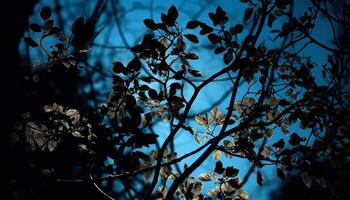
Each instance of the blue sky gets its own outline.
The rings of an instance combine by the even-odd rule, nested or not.
[[[207,0],[201,1],[197,0],[167,1],[162,1],[158,0],[150,1],[124,0],[126,1],[119,1],[119,9],[126,12],[119,12],[124,14],[120,16],[120,25],[127,44],[131,46],[135,45],[142,39],[142,35],[151,32],[143,25],[143,19],[148,18],[152,18],[156,21],[160,21],[160,13],[165,12],[171,5],[175,5],[178,9],[180,14],[179,20],[179,24],[185,26],[188,21],[195,18],[198,20],[210,23],[207,13],[215,11],[217,6],[221,6],[227,13],[230,18],[229,24],[241,23],[245,5],[241,4],[238,0],[217,0],[213,1]],[[115,23],[106,21],[112,9],[108,8],[108,12],[103,16],[98,25],[102,30],[100,34],[95,41],[96,47],[91,50],[89,62],[92,66],[97,62],[102,63],[104,72],[111,75],[111,62],[117,60],[126,64],[133,56],[127,49],[122,48],[125,44]],[[205,88],[199,95],[190,113],[195,114],[203,111],[210,107],[214,104],[224,111],[227,104],[229,95],[221,101],[217,101],[231,89],[232,85],[229,81],[219,81]],[[264,167],[261,172],[264,175],[266,186],[260,186],[256,183],[255,174],[252,175],[244,188],[250,195],[251,199],[255,199],[264,200],[269,199],[270,192],[277,187],[280,181],[276,175],[274,167]],[[201,79],[205,79],[225,66],[222,60],[222,55],[216,55],[212,52],[188,43],[189,47],[195,49],[192,51],[200,56],[200,59],[191,63],[194,67],[202,72],[203,76]],[[90,14],[95,1],[67,0],[61,2],[65,10],[63,17],[70,25],[77,16]],[[193,136],[185,132],[181,132],[176,136],[175,145],[178,155],[181,155],[200,146],[195,141]],[[251,165],[250,162],[237,158],[223,160],[224,165],[230,166],[232,165],[240,170],[239,176],[242,178]],[[302,53],[316,58],[315,62],[319,65],[326,61],[326,52],[311,45],[302,52]],[[330,34],[322,30],[327,30],[328,25],[321,19],[313,35],[318,39],[325,42],[325,44],[330,45],[329,39]],[[191,175],[197,177],[201,173],[213,170],[216,161],[211,156]],[[169,130],[168,122],[159,122],[155,128],[156,133],[160,136],[160,141],[164,140]],[[95,89],[111,91],[111,78],[105,77],[102,81],[98,81],[96,76]],[[295,15],[301,15],[306,9],[307,1],[298,1],[295,8]],[[279,43],[270,44],[267,40],[270,35],[270,29],[265,28],[262,34],[260,42],[272,47]],[[43,0],[36,7],[36,14],[44,6],[53,6],[53,1]],[[31,51],[30,55],[33,61],[40,60],[43,62],[40,52],[35,51]],[[186,163],[189,165],[196,159],[198,154],[181,162],[180,166]],[[247,84],[242,84],[237,99],[243,96],[247,88]],[[200,37],[201,44],[209,44],[207,37]],[[278,28],[281,24],[281,20],[277,20],[274,24],[273,28]],[[185,93],[189,98],[193,91],[189,88]],[[207,185],[203,188],[205,192],[214,185]],[[274,137],[277,138],[284,135],[277,131]],[[31,22],[39,19],[37,15],[30,19]],[[101,45],[106,45],[112,48],[104,49],[100,48]],[[193,121],[192,125],[196,128],[201,129]],[[84,88],[85,92],[89,92],[89,88]],[[81,6],[81,2],[86,3]],[[316,76],[320,72],[315,72]],[[321,81],[321,79],[316,78],[316,80]],[[71,27],[65,27],[67,30]],[[23,45],[19,48],[23,49]]]

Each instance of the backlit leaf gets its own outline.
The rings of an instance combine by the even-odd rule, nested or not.
[[[216,160],[219,160],[221,157],[221,151],[219,150],[215,150],[213,154],[213,158]]]

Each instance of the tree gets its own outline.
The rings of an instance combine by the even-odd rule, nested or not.
[[[24,108],[13,129],[14,143],[31,157],[28,162],[33,164],[44,179],[38,181],[51,185],[85,184],[95,187],[96,194],[108,199],[119,198],[170,199],[177,197],[188,199],[249,199],[249,195],[242,188],[252,174],[256,175],[257,184],[264,185],[263,168],[272,165],[276,167],[276,174],[282,179],[289,179],[288,174],[294,171],[299,173],[307,188],[318,183],[326,192],[331,192],[327,177],[313,173],[314,166],[321,162],[329,162],[333,168],[345,168],[349,163],[349,93],[348,89],[349,57],[349,4],[345,1],[311,1],[306,12],[297,17],[293,11],[296,2],[277,0],[241,1],[245,6],[242,23],[234,24],[221,6],[208,14],[211,23],[191,19],[182,27],[178,21],[182,15],[174,5],[161,15],[160,20],[144,19],[144,25],[153,33],[144,35],[140,43],[129,48],[134,57],[126,64],[119,61],[112,62],[113,88],[106,103],[92,110],[76,92],[76,84],[72,90],[66,90],[70,83],[62,80],[62,76],[75,79],[80,70],[88,64],[85,59],[93,45],[93,39],[96,32],[96,22],[106,6],[105,1],[99,1],[93,14],[87,21],[82,16],[75,20],[68,34],[53,21],[50,7],[43,7],[39,14],[42,19],[42,24],[31,23],[29,27],[40,38],[23,37],[28,46],[41,49],[47,57],[45,68],[26,77],[24,82],[29,86],[26,91],[30,99],[36,99],[34,91],[51,92],[50,87],[42,89],[42,84],[55,78],[55,83],[64,84],[57,99],[43,98],[29,109]],[[227,104],[212,105],[210,109],[202,113],[192,113],[193,105],[205,88],[218,83],[223,87],[230,87]],[[204,76],[200,69],[195,66],[195,61],[202,59],[191,48],[207,39],[211,44],[207,51],[223,59],[223,66],[217,67],[214,73]],[[312,32],[321,16],[325,16],[334,44],[329,45],[317,39]],[[176,152],[176,135],[191,134],[197,146],[181,155]],[[239,176],[240,169],[221,159],[241,158],[251,161],[251,166],[245,175]],[[327,52],[326,62],[320,63],[317,56],[304,56],[304,50],[309,46]],[[215,166],[196,177],[191,175],[206,159],[216,159]],[[60,159],[67,155],[72,156],[71,165],[82,167],[76,173],[70,172]],[[160,134],[154,130],[159,120],[166,120],[169,128]],[[180,162],[192,156],[198,156],[194,163],[180,167]],[[117,191],[112,187],[113,180],[123,186],[123,190]],[[204,184],[216,185],[206,193],[202,191]],[[55,44],[48,48],[41,43],[45,40],[51,40]],[[340,8],[341,17],[329,10]],[[113,164],[105,165],[106,158],[112,158]],[[269,39],[264,36],[263,31],[270,31]],[[218,82],[220,78],[227,81]]]

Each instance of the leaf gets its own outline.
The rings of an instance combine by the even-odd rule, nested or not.
[[[219,174],[222,174],[225,170],[225,168],[223,168],[223,165],[221,161],[217,161],[215,165],[214,173],[215,172]]]
[[[33,24],[30,24],[30,29],[34,32],[41,32],[41,29],[39,25],[35,23],[31,23]]]
[[[231,51],[227,51],[224,55],[223,59],[225,64],[227,65],[232,61],[233,57],[233,53]]]
[[[188,71],[192,76],[197,77],[201,77],[202,75],[200,71],[191,69],[188,69]]]
[[[75,137],[81,138],[82,137],[83,137],[79,131],[72,131],[72,135]]]
[[[152,99],[154,100],[158,100],[158,94],[156,90],[152,89],[151,88],[148,92],[148,96]]]
[[[49,7],[45,7],[40,11],[40,15],[43,20],[46,20],[50,18],[51,16],[51,9]]]
[[[216,120],[220,118],[222,114],[220,110],[216,105],[211,111],[210,111],[214,119]]]
[[[27,45],[31,47],[38,47],[38,45],[33,39],[29,37],[25,37],[24,40]]]
[[[289,141],[288,142],[288,143],[293,146],[299,145],[302,140],[303,142],[303,140],[299,135],[294,132],[291,134]]]
[[[187,37],[185,38],[194,43],[199,43],[199,41],[197,37],[198,36],[196,36],[193,34],[186,34],[183,36]]]
[[[146,27],[152,30],[157,30],[157,27],[153,19],[146,19],[143,21]]]
[[[279,105],[283,107],[289,106],[290,105],[290,101],[289,103],[286,99],[281,99],[278,101],[278,105]]]
[[[307,174],[308,173],[302,172],[301,175],[301,177],[304,183],[307,188],[311,188],[310,187],[312,183],[312,177]]]
[[[230,193],[234,191],[235,189],[235,188],[231,186],[228,182],[225,182],[221,184],[220,185],[221,192],[222,191],[225,193]]]
[[[221,156],[221,151],[219,150],[215,150],[213,154],[213,158],[216,160],[219,160]]]
[[[77,34],[79,34],[83,28],[84,26],[84,21],[85,21],[84,17],[78,17],[74,22],[72,25],[72,29],[71,27],[72,33]]]
[[[286,173],[285,169],[277,168],[277,175],[280,179],[285,180],[286,178]]]
[[[78,122],[80,119],[80,114],[78,110],[74,109],[68,109],[65,113],[66,116],[71,117],[69,118],[74,120],[73,122],[74,124]]]
[[[65,113],[65,115],[69,117],[73,117],[78,114],[79,114],[79,111],[75,109],[68,109]]]
[[[181,52],[186,50],[186,44],[182,39],[178,38],[176,42],[176,46]]]
[[[142,65],[140,60],[136,55],[133,59],[133,60],[130,61],[127,66],[127,71],[130,73],[137,72],[141,69],[141,65]]]
[[[196,20],[191,20],[193,21],[189,21],[186,26],[186,28],[190,29],[194,29],[198,27],[198,26],[202,23]]]
[[[169,20],[173,22],[175,22],[178,17],[178,15],[179,15],[177,10],[175,6],[173,4],[168,10],[167,15]]]
[[[200,125],[204,126],[207,125],[203,117],[199,115],[196,115],[195,118],[196,122]]]
[[[239,170],[231,166],[232,167],[227,167],[225,170],[225,176],[228,177],[234,177],[238,175],[239,171]]]
[[[77,146],[83,150],[88,151],[89,149],[88,150],[87,145],[83,144],[80,144]]]
[[[197,60],[199,58],[198,55],[197,55],[193,53],[188,53],[186,56],[187,59]]]
[[[212,21],[214,26],[218,25],[219,24],[223,25],[224,24],[228,21],[228,17],[226,16],[226,12],[224,11],[223,10],[219,5],[216,10],[215,14],[213,13],[209,13],[209,17]]]
[[[264,178],[259,170],[256,175],[256,179],[258,184],[261,185],[265,184],[264,183]]]
[[[236,25],[233,27],[232,27],[229,29],[232,35],[233,34],[234,35],[242,32],[243,30],[243,25],[242,24],[238,24]]]
[[[33,132],[34,131],[38,130],[38,128],[39,128],[35,122],[28,122],[25,129],[25,134],[26,142],[29,144],[32,151],[36,150],[36,145]]]
[[[215,13],[217,20],[218,24],[224,25],[222,24],[225,24],[228,20],[228,16],[227,18],[226,13],[219,5],[216,10],[216,13]]]
[[[198,179],[202,181],[211,181],[211,176],[209,174],[205,173],[201,173],[200,175],[199,173]]]
[[[56,148],[58,144],[58,141],[56,140],[49,140],[47,144],[47,147],[50,152],[54,151]]]
[[[204,23],[201,23],[200,26],[201,28],[200,35],[204,35],[209,33],[213,31],[214,29],[213,28],[209,26]]]
[[[215,54],[219,54],[225,51],[226,49],[223,47],[217,47],[214,51]]]
[[[273,147],[278,148],[283,148],[285,144],[285,143],[283,139],[281,139],[279,140],[272,145]]]
[[[117,61],[118,62],[114,62],[112,63],[113,69],[112,69],[114,73],[118,73],[116,74],[123,72],[124,71],[124,67],[122,63]]]
[[[253,13],[254,8],[252,7],[250,7],[246,9],[244,13],[243,21],[248,21],[252,15]]]
[[[195,135],[195,140],[199,145],[201,142],[200,137],[198,133],[196,134]]]
[[[220,42],[220,40],[219,36],[213,33],[209,34],[208,37],[209,41],[213,44],[216,44]]]
[[[196,182],[194,186],[193,187],[192,191],[194,194],[198,194],[202,192],[203,186],[204,185],[200,182]]]

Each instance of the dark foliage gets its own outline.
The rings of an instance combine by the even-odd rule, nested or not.
[[[252,174],[256,175],[257,185],[264,185],[265,179],[262,172],[265,166],[272,165],[276,168],[276,175],[287,182],[278,198],[287,199],[285,195],[297,188],[312,193],[322,194],[322,198],[342,198],[347,196],[343,182],[348,173],[350,147],[349,126],[349,55],[350,5],[345,1],[311,1],[307,10],[302,16],[294,16],[293,9],[295,2],[278,0],[240,1],[246,5],[241,24],[231,24],[230,18],[222,6],[207,14],[211,23],[191,19],[182,27],[178,22],[182,15],[174,5],[160,15],[160,21],[145,18],[144,25],[154,34],[145,34],[139,43],[128,48],[134,57],[127,62],[111,61],[112,89],[106,102],[99,105],[96,100],[100,94],[96,92],[87,97],[78,90],[90,83],[80,74],[88,65],[88,57],[95,37],[98,33],[96,23],[107,5],[106,1],[99,0],[90,18],[77,16],[68,32],[54,20],[51,8],[45,7],[40,10],[41,23],[32,23],[27,26],[38,38],[22,37],[28,48],[39,48],[46,58],[45,67],[34,72],[29,70],[10,71],[10,75],[16,80],[16,92],[9,91],[11,110],[4,112],[9,116],[7,128],[12,141],[7,147],[11,151],[9,189],[14,199],[59,199],[64,198],[103,199],[171,199],[175,197],[186,199],[249,199],[249,195],[242,188]],[[191,110],[200,93],[206,87],[216,83],[218,78],[227,78],[222,87],[230,88],[227,105],[213,105],[205,112],[192,115]],[[192,49],[205,41],[211,45],[207,52],[218,57],[224,64],[212,74],[206,74],[192,63],[202,58]],[[330,46],[314,38],[312,33],[321,15],[332,24],[337,24],[337,30],[330,28],[334,45]],[[190,134],[197,145],[181,156],[177,151],[174,142],[179,134]],[[224,155],[228,159],[241,158],[252,162],[248,172],[242,175],[237,167],[221,161]],[[317,63],[317,57],[304,56],[303,51],[309,44],[328,53],[326,61],[321,64]],[[193,172],[207,159],[217,160],[210,170],[193,177]],[[170,129],[160,133],[153,129],[160,120],[167,121]],[[200,152],[199,158],[189,165],[179,166],[179,162]],[[12,52],[16,67],[22,66],[18,52],[12,48]],[[205,182],[215,186],[207,192],[202,192]],[[338,16],[328,11],[339,9],[341,3],[342,9]],[[44,40],[54,41],[50,48],[42,44]],[[24,27],[29,12],[19,20]],[[292,178],[291,173],[298,173],[300,178]],[[89,100],[95,100],[95,107],[88,104]],[[269,38],[264,37],[263,31],[270,32]],[[106,164],[106,159],[112,159],[114,164]],[[114,183],[118,183],[122,190],[115,189]],[[266,39],[274,45],[265,45]],[[160,134],[164,135],[165,140],[160,140]],[[306,199],[311,197],[307,192]]]

